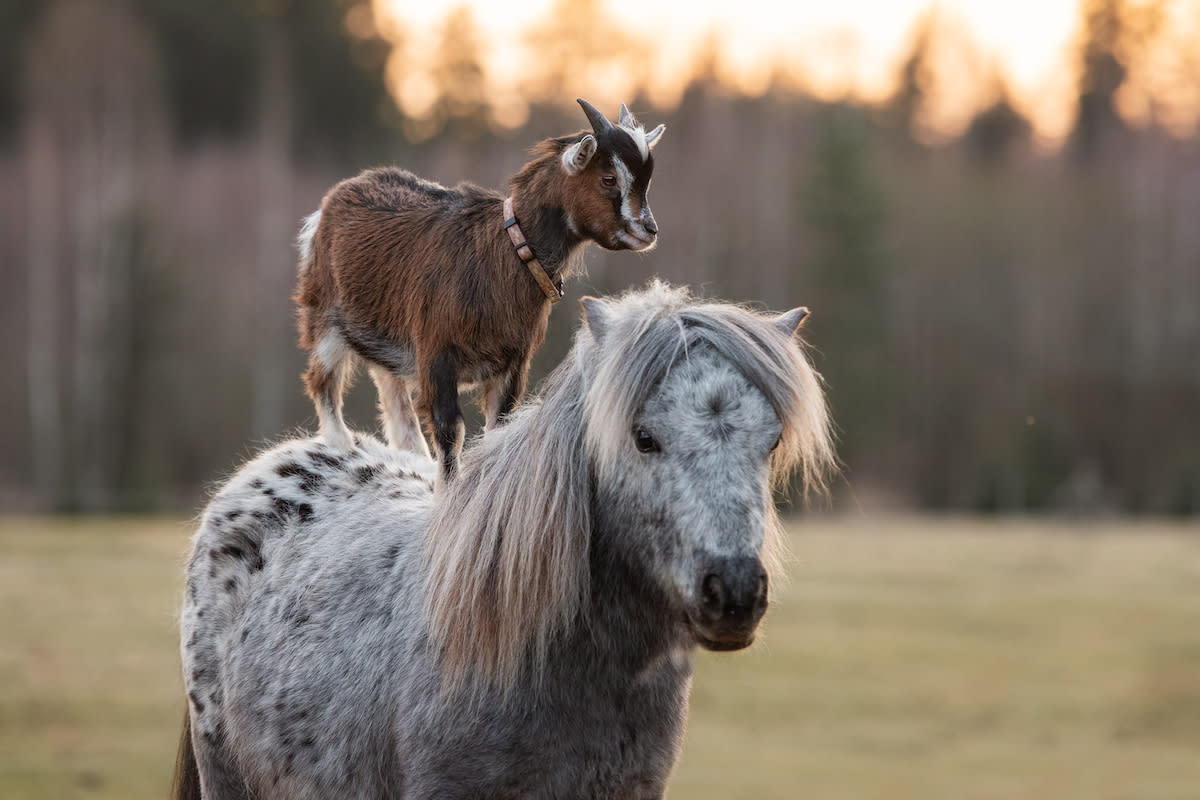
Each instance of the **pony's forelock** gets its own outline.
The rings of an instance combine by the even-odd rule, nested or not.
[[[605,304],[607,311],[602,342],[589,340],[595,372],[588,385],[585,413],[588,426],[586,441],[588,452],[600,475],[611,475],[628,455],[635,418],[669,370],[692,347],[706,344],[736,366],[770,403],[783,427],[781,441],[771,458],[772,482],[777,488],[799,471],[805,491],[825,491],[825,477],[835,464],[830,425],[820,377],[790,330],[781,329],[776,317],[728,303],[694,303],[685,288],[673,288],[657,280],[644,290],[631,292]]]

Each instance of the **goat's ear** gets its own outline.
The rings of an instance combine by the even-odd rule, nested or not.
[[[773,321],[776,327],[786,336],[790,338],[794,335],[809,314],[808,307],[799,307],[776,316]]]
[[[570,147],[562,154],[562,164],[569,175],[576,175],[583,171],[590,162],[597,149],[597,139],[591,134],[586,134],[581,140]]]
[[[665,131],[665,124],[660,124],[644,136],[648,147],[653,148]]]
[[[583,320],[594,340],[598,343],[602,341],[608,329],[610,318],[610,313],[605,302],[592,296],[584,296],[580,301],[583,311]]]

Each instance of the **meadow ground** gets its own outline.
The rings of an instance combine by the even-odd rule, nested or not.
[[[789,583],[777,587],[760,641],[747,652],[699,657],[687,738],[669,793],[672,798],[915,798],[1200,799],[1200,525],[1114,521],[1095,523],[929,518],[817,519],[794,523]],[[52,520],[0,518],[0,797],[17,799],[164,798],[183,712],[175,630],[182,563],[190,528],[183,520]]]

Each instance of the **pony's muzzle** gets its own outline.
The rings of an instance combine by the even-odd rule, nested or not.
[[[710,650],[736,650],[747,646],[753,641],[756,628],[768,606],[768,577],[760,561],[755,558],[742,557],[721,560],[712,564],[699,578],[696,594],[698,604],[691,618],[700,644]]]

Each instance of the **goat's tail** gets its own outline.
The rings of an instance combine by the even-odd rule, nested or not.
[[[299,264],[299,270],[301,274],[305,273],[311,266],[313,250],[313,242],[320,220],[322,211],[318,209],[304,218],[296,242],[300,257]]]
[[[172,800],[202,800],[200,777],[191,735],[190,710],[185,710],[183,726],[178,752],[171,796]]]
[[[332,285],[333,277],[327,254],[314,242],[323,212],[319,209],[304,219],[297,238],[297,247],[300,254],[298,284],[293,298],[298,308],[298,326],[301,347],[311,351],[320,339],[326,324],[326,312],[331,304],[334,293]]]

